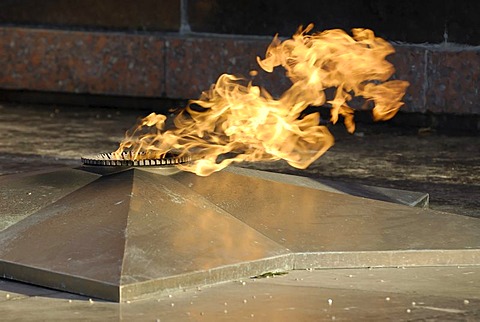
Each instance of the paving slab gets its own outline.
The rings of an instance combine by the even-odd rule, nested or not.
[[[480,317],[480,266],[470,267],[436,267],[357,269],[293,270],[284,275],[268,278],[244,279],[198,288],[187,288],[166,294],[158,294],[145,299],[120,303],[114,303],[46,289],[7,280],[0,280],[0,311],[3,321],[24,321],[33,320],[54,321],[77,320],[112,321],[235,321],[239,320],[260,321],[450,321],[477,321]]]

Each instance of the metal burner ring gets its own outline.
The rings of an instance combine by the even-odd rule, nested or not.
[[[96,155],[82,157],[81,160],[83,165],[96,166],[117,166],[138,167],[151,166],[155,167],[164,166],[173,166],[179,164],[190,162],[193,159],[189,156],[183,156],[181,157],[175,154],[169,152],[160,158],[156,157],[150,158],[149,153],[141,152],[134,160],[132,152],[123,152],[120,157],[121,158],[115,157],[113,153],[104,153]]]

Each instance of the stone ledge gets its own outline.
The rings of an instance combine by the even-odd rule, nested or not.
[[[239,74],[247,77],[250,70],[259,70],[255,56],[263,56],[271,39],[256,37],[183,36],[179,34],[160,34],[156,33],[142,34],[37,29],[12,27],[0,27],[0,61],[4,62],[0,71],[0,89],[83,94],[180,99],[195,99],[223,73]],[[407,91],[403,111],[425,113],[480,114],[480,95],[476,86],[480,77],[480,50],[476,48],[441,49],[431,46],[395,45],[397,52],[389,58],[396,67],[396,78],[407,80],[411,84]],[[290,85],[280,69],[272,74],[260,73],[255,79],[255,83],[266,88],[274,95],[278,95]]]

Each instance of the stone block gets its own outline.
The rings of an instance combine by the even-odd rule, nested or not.
[[[136,1],[120,0],[104,0],[100,1],[90,0],[75,1],[55,0],[45,0],[41,1],[29,0],[21,1],[0,1],[0,23],[21,26],[61,27],[65,29],[79,28],[93,30],[142,30],[165,31],[178,31],[180,26],[180,0],[140,0]]]
[[[434,113],[473,114],[480,114],[480,94],[478,88],[480,80],[480,51],[472,49],[464,50],[461,49],[453,51],[444,50],[440,51],[432,50],[429,55],[426,100],[426,109]]]
[[[403,100],[405,104],[401,109],[401,111],[410,112],[425,112],[425,102],[426,60],[426,52],[423,48],[411,46],[395,46],[396,51],[393,55],[387,56],[387,60],[391,62],[394,66],[396,71],[393,77],[395,79],[404,80],[410,83]]]
[[[0,87],[7,89],[23,89],[41,91],[136,96],[160,96],[164,91],[164,63],[162,55],[165,41],[154,37],[138,35],[31,29],[1,27],[0,32],[0,61],[6,62],[0,71]]]
[[[215,83],[219,76],[225,73],[241,76],[247,80],[253,79],[248,75],[251,70],[261,70],[256,61],[257,56],[264,57],[266,49],[272,39],[259,40],[226,38],[171,38],[167,40],[166,63],[167,72],[166,91],[169,98],[182,98],[197,99],[203,91],[207,90]],[[270,74],[261,71],[253,80],[254,84],[264,87],[273,95],[278,95],[290,86],[289,81],[284,75],[281,69]]]

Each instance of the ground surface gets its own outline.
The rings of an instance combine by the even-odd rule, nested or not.
[[[460,267],[391,269],[359,269],[300,271],[292,271],[285,275],[269,278],[240,280],[207,287],[189,289],[146,299],[118,304],[45,289],[0,279],[0,311],[3,321],[192,321],[478,321],[480,317],[480,268],[476,267]]]

